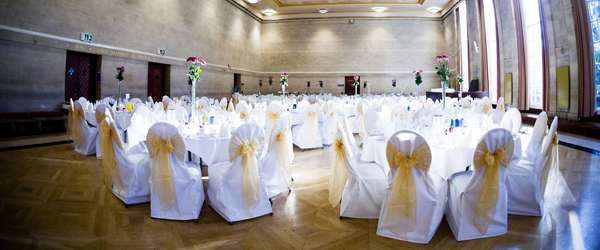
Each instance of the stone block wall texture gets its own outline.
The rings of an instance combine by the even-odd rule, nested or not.
[[[368,80],[371,93],[394,92],[390,80],[398,79],[396,92],[416,92],[412,71],[420,69],[425,71],[420,94],[441,84],[435,73],[435,56],[446,53],[456,59],[457,40],[455,15],[451,13],[441,20],[412,19],[357,19],[352,25],[345,19],[335,19],[271,22],[260,23],[227,1],[221,0],[167,0],[121,1],[116,0],[94,1],[42,0],[32,1],[0,0],[0,25],[77,40],[82,32],[94,34],[94,43],[147,53],[155,53],[157,48],[166,49],[166,56],[184,59],[192,55],[205,59],[209,64],[202,73],[202,80],[197,87],[197,94],[212,97],[230,96],[233,89],[234,73],[242,73],[243,94],[259,93],[258,81],[263,80],[262,93],[269,93],[268,76],[274,76],[273,93],[280,93],[279,74],[284,71],[290,72],[290,86],[285,89],[289,92],[307,92],[306,81],[311,81],[310,92],[319,93],[318,80],[324,80],[323,92],[338,94],[344,93],[344,76],[361,75],[361,83]],[[65,41],[0,30],[0,97],[9,104],[0,106],[0,112],[14,112],[40,110],[59,110],[64,96],[64,77],[66,54]],[[577,54],[571,0],[540,0],[544,10],[550,62],[550,79],[546,79],[550,90],[550,115],[556,111],[556,67],[571,66],[571,106],[570,119],[576,117],[578,97]],[[117,66],[125,66],[130,77],[124,83],[122,91],[143,99],[147,97],[147,61],[101,54],[100,96],[116,95],[117,91],[115,76]],[[515,106],[518,93],[517,83],[518,78],[514,13],[512,1],[495,1],[499,35],[501,84],[505,73],[513,73]],[[481,77],[481,54],[476,52],[473,41],[481,48],[478,0],[466,0],[467,7],[470,77]],[[189,93],[184,62],[180,60],[166,63],[170,71],[170,95],[179,96]],[[455,59],[449,66],[456,71]]]

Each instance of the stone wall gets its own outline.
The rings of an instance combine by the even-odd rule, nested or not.
[[[97,54],[101,54],[101,96],[117,94],[116,66],[124,66],[127,74],[131,75],[122,86],[122,92],[145,100],[147,96],[147,65],[149,61],[171,65],[170,92],[174,97],[189,93],[186,76],[185,58],[195,56],[205,59],[209,64],[202,73],[202,81],[197,88],[197,94],[213,97],[230,96],[233,89],[233,73],[252,75],[261,70],[261,24],[229,2],[221,0],[161,0],[129,1],[107,0],[102,1],[84,0],[75,2],[66,0],[23,1],[8,0],[0,2],[0,25],[9,28],[17,28],[18,32],[2,30],[0,34],[0,79],[0,96],[9,104],[0,106],[0,112],[11,112],[41,110],[42,103],[48,107],[44,110],[58,110],[64,98],[64,79],[66,51],[71,50]],[[103,53],[94,46],[107,46],[133,54],[144,54],[137,58]],[[85,46],[85,50],[74,48],[82,32],[95,35],[93,43]],[[165,57],[153,56],[158,48],[166,50]],[[26,99],[28,104],[21,105]]]

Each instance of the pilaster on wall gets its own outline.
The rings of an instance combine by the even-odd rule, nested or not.
[[[482,65],[481,60],[482,60],[481,49],[481,26],[479,16],[480,7],[477,0],[465,0],[467,8],[467,18],[469,53],[469,67],[470,71],[469,76],[472,78],[469,81],[476,77],[481,80]],[[482,84],[480,81],[480,89]],[[476,44],[475,46],[474,41]]]

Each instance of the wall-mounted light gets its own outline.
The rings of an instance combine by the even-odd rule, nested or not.
[[[256,3],[260,0],[246,0],[247,2],[252,3]]]
[[[380,13],[386,10],[388,8],[382,7],[373,7],[372,10],[376,12]]]
[[[328,9],[324,8],[322,8],[318,10],[320,12],[318,13],[324,14],[328,12]]]
[[[263,15],[264,14],[268,16],[273,16],[271,15],[275,14],[275,11],[271,10],[267,10],[263,11]]]
[[[441,9],[438,7],[431,7],[427,9],[429,12],[434,13],[438,13]]]
[[[349,19],[349,24],[353,24],[354,22],[354,20],[353,19]]]

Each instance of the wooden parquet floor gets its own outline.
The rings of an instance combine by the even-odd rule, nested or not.
[[[294,179],[292,193],[275,196],[273,206],[274,214],[230,225],[205,202],[197,224],[192,221],[170,221],[150,218],[150,203],[129,206],[128,208],[110,192],[104,184],[100,161],[93,156],[86,157],[75,153],[67,143],[55,146],[0,152],[0,248],[5,249],[571,249],[573,240],[571,227],[568,211],[574,211],[579,218],[581,235],[575,235],[582,238],[587,249],[599,249],[600,215],[600,156],[560,146],[560,168],[576,201],[568,203],[562,200],[548,201],[546,213],[543,217],[508,216],[508,234],[496,237],[462,242],[456,241],[445,219],[428,245],[409,243],[376,236],[377,220],[339,218],[339,206],[334,208],[329,205],[327,185],[331,160],[331,148],[309,150],[302,152],[296,148],[293,170]],[[209,180],[204,180],[205,191]]]

